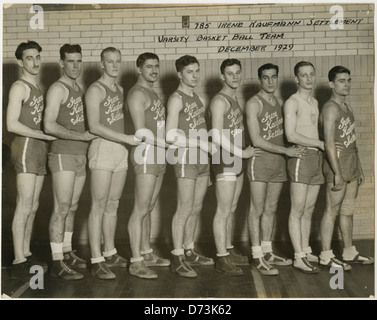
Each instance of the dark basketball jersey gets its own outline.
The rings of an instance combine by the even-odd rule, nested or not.
[[[67,84],[61,81],[57,81],[62,84],[69,90],[69,94],[67,99],[60,107],[58,116],[56,122],[60,125],[70,130],[82,133],[86,132],[84,117],[83,96],[83,92],[79,86],[77,91]],[[59,154],[86,154],[88,147],[88,142],[84,141],[73,140],[63,139],[58,139],[51,142],[51,152]]]

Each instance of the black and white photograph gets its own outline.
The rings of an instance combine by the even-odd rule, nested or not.
[[[230,303],[251,300],[375,300],[375,2],[371,1],[320,2],[250,1],[228,2],[124,2],[94,3],[87,2],[39,3],[2,1],[2,89],[1,300],[124,300],[145,302],[136,315],[178,317],[242,314]],[[161,307],[164,301],[171,302],[171,307]]]

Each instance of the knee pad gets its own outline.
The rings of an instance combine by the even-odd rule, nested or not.
[[[117,211],[119,204],[119,200],[109,200],[106,206],[106,208],[104,214],[108,216],[115,216],[117,215]]]

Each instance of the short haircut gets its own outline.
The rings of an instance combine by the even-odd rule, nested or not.
[[[69,44],[64,44],[60,49],[60,58],[61,60],[65,60],[66,57],[65,56],[66,53],[80,53],[81,55],[81,46],[77,44],[73,45]]]
[[[260,79],[262,75],[262,72],[265,70],[275,69],[276,71],[277,76],[279,73],[279,68],[278,66],[271,63],[268,63],[263,65],[258,68],[258,78]]]
[[[39,52],[43,51],[41,47],[37,42],[28,40],[27,42],[23,42],[19,44],[15,52],[15,55],[18,60],[22,60],[23,51],[30,49],[35,49]]]
[[[351,74],[350,70],[345,67],[341,66],[334,66],[328,73],[328,78],[330,82],[333,82],[335,79],[337,74],[343,73],[347,73],[348,75],[352,75]]]
[[[225,68],[229,66],[238,65],[242,70],[241,62],[237,59],[227,59],[223,61],[220,67],[221,74],[224,74]]]
[[[301,67],[310,66],[315,70],[315,69],[314,65],[310,62],[306,61],[302,61],[298,63],[297,63],[294,68],[294,72],[295,76],[299,76],[298,75],[299,70]]]
[[[138,67],[142,67],[147,60],[152,59],[159,61],[159,58],[157,54],[150,52],[146,52],[139,55],[136,61],[136,66]]]
[[[101,61],[105,60],[104,59],[104,55],[109,52],[118,52],[121,56],[121,54],[120,50],[114,47],[108,47],[104,49],[103,49],[100,55],[101,57]]]
[[[177,72],[182,72],[183,68],[189,65],[196,63],[199,65],[199,62],[196,57],[188,55],[185,55],[176,60],[175,64]]]

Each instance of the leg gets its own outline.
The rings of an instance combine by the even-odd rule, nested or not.
[[[98,258],[102,256],[101,247],[101,240],[102,230],[103,216],[109,196],[111,181],[113,173],[109,171],[101,170],[91,170],[91,191],[92,201],[91,210],[89,214],[88,225],[88,230],[91,253],[92,258]]]
[[[195,193],[193,206],[192,210],[192,214],[188,217],[185,228],[184,237],[184,247],[190,250],[194,243],[196,227],[199,216],[201,212],[204,199],[208,186],[208,176],[203,176],[197,178],[195,186]]]
[[[305,206],[305,210],[303,215],[301,219],[301,242],[302,248],[306,248],[309,247],[309,242],[311,229],[312,217],[320,188],[320,185],[310,185],[308,189]]]
[[[232,248],[233,240],[233,232],[234,218],[237,207],[237,206],[242,190],[243,187],[244,175],[242,174],[237,177],[236,182],[236,187],[233,199],[233,201],[231,209],[231,213],[227,220],[227,226],[226,233],[227,237],[226,242],[226,247],[228,248]]]
[[[217,175],[216,188],[217,207],[213,222],[213,228],[215,243],[217,251],[218,256],[223,256],[228,255],[226,248],[227,244],[227,239],[229,236],[227,233],[227,222],[230,218],[236,187],[236,181],[222,181],[218,179],[222,177],[223,179],[224,175]]]
[[[130,238],[130,243],[132,254],[132,258],[141,258],[141,252],[142,234],[145,230],[143,227],[143,222],[148,214],[150,208],[153,195],[155,188],[157,177],[153,175],[141,174],[137,174],[135,180],[135,201],[133,211],[130,218],[128,225],[128,230]]]
[[[164,175],[162,174],[158,176],[156,181],[155,181],[153,193],[148,210],[148,212],[144,219],[143,224],[143,229],[141,243],[141,251],[151,251],[150,244],[151,220],[151,213],[155,207],[159,196],[163,181],[164,177]]]
[[[32,210],[27,220],[26,225],[24,240],[24,253],[25,257],[31,255],[30,246],[31,238],[33,230],[34,219],[39,206],[39,199],[41,191],[43,186],[44,180],[44,176],[36,176],[35,186],[34,191],[33,199]]]
[[[305,184],[299,183],[291,183],[290,187],[291,199],[291,209],[289,217],[289,232],[295,253],[303,252],[302,244],[301,225],[301,219],[304,214],[307,195],[308,190],[309,186]]]
[[[266,198],[264,204],[264,208],[262,217],[261,222],[262,235],[261,240],[264,241],[272,241],[272,235],[274,227],[276,211],[278,202],[282,188],[283,183],[268,183],[267,186]]]
[[[183,240],[185,231],[185,227],[187,222],[188,217],[192,214],[193,210],[195,194],[195,190],[196,180],[183,178],[177,178],[177,186],[178,190],[177,193],[178,197],[177,202],[177,210],[174,215],[172,221],[172,234],[174,250],[179,250],[183,252]]]
[[[111,185],[109,195],[104,214],[103,223],[104,247],[104,251],[107,252],[115,249],[115,236],[117,221],[117,211],[119,203],[124,187],[127,174],[127,170],[115,173],[112,176]]]
[[[75,172],[71,171],[59,171],[52,175],[53,188],[54,200],[54,208],[50,220],[49,228],[50,240],[51,243],[59,244],[63,245],[63,240],[66,221],[71,205],[75,180]],[[52,260],[61,260],[62,258],[55,257],[57,258]],[[56,249],[60,252],[59,248]],[[62,247],[61,252],[62,254]]]
[[[261,246],[260,239],[260,220],[263,213],[264,206],[266,197],[267,187],[267,183],[254,181],[250,183],[250,205],[248,217],[248,224],[249,234],[252,246]]]
[[[321,237],[322,251],[327,251],[331,250],[331,243],[333,235],[334,225],[336,218],[340,211],[341,204],[345,195],[346,187],[339,191],[332,191],[333,183],[328,183],[326,187],[326,207],[321,221],[320,230]]]
[[[16,208],[13,219],[12,224],[13,244],[14,248],[15,262],[20,263],[26,261],[24,254],[25,235],[25,231],[27,223],[28,218],[32,211],[33,207],[33,199],[35,192],[36,179],[36,175],[32,174],[23,173],[19,173],[16,178],[17,190],[17,201]]]
[[[74,182],[73,191],[71,202],[65,225],[65,232],[72,232],[73,234],[74,228],[74,220],[81,194],[85,183],[86,177],[87,176],[78,176],[80,177],[75,176]]]

